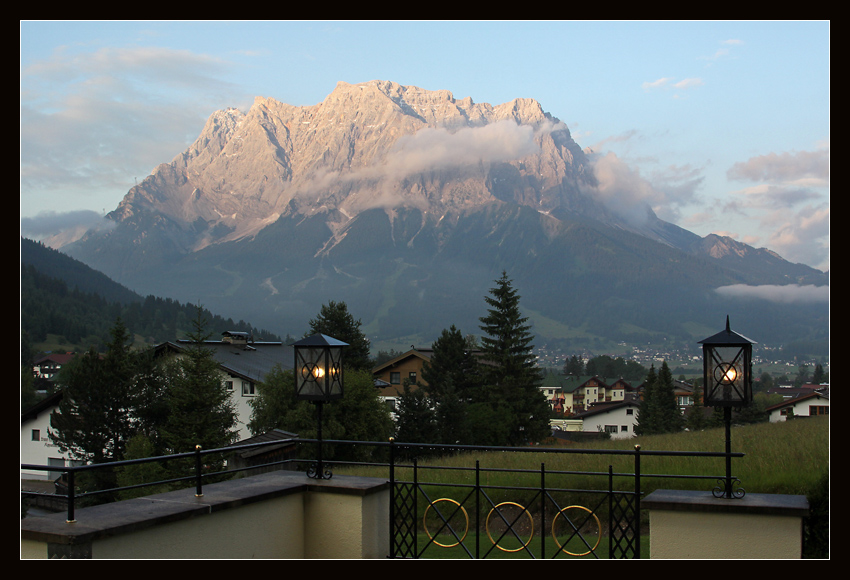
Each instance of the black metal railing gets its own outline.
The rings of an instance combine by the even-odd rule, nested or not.
[[[271,468],[308,470],[312,459],[295,457],[213,472],[203,458],[276,445],[313,445],[374,447],[385,460],[364,462],[324,460],[327,467],[378,468],[379,477],[386,476],[390,484],[390,558],[459,557],[463,558],[518,557],[544,558],[573,557],[641,558],[641,500],[644,481],[649,478],[710,479],[723,483],[724,475],[679,475],[642,473],[641,458],[656,456],[722,458],[743,457],[744,453],[657,451],[644,451],[638,446],[631,450],[599,450],[567,448],[458,446],[385,442],[360,442],[337,440],[287,439],[205,450],[198,447],[192,452],[164,456],[69,467],[21,464],[21,470],[63,472],[66,482],[67,522],[74,522],[76,505],[107,493],[113,499],[119,491],[150,487],[195,487],[195,494],[202,497],[204,481],[217,481],[244,471]],[[78,493],[77,485],[79,474],[105,469],[113,469],[153,462],[169,462],[190,460],[192,474],[174,478]],[[626,457],[630,467],[627,471],[615,471],[612,466],[595,472],[553,469],[544,462],[533,468],[484,467],[474,454],[490,456],[519,453],[552,456],[571,454]],[[428,462],[427,457],[470,457],[470,465],[448,465],[441,461]],[[601,482],[588,488],[577,488],[565,484],[575,475]],[[429,477],[438,473],[451,473],[451,477]],[[503,482],[514,477],[520,484]]]
[[[390,521],[390,558],[466,557],[478,558],[519,556],[537,558],[577,557],[641,558],[641,513],[642,481],[651,478],[711,479],[722,483],[723,476],[649,474],[641,472],[641,459],[646,456],[727,457],[727,453],[643,451],[636,445],[633,450],[600,450],[557,448],[447,446],[396,443],[391,446],[390,472],[391,490]],[[405,464],[395,460],[401,450],[411,454],[433,455],[472,454],[476,452],[500,453],[606,455],[630,458],[632,471],[616,473],[610,464],[607,471],[592,472],[556,470],[541,462],[538,469],[483,468],[477,459],[470,467],[451,467],[455,472],[468,474],[466,483],[460,475],[449,483],[426,479],[429,472],[447,470],[443,464],[424,465],[417,458]],[[482,484],[482,476],[487,474],[517,474],[536,477],[537,485]],[[558,483],[569,476],[598,478],[601,484],[590,489],[567,487]],[[407,471],[407,478],[399,476],[400,471]],[[743,457],[743,453],[733,453],[732,457]]]
[[[204,457],[235,453],[256,448],[291,443],[310,442],[310,440],[287,439],[232,446],[221,448],[205,450],[198,446],[191,452],[144,458],[65,467],[21,464],[21,470],[54,472],[63,474],[57,480],[57,491],[53,496],[65,497],[67,505],[67,522],[75,522],[75,509],[78,502],[105,496],[113,496],[119,492],[145,488],[158,488],[162,486],[187,487],[194,485],[197,496],[202,496],[204,480],[235,475],[243,471],[292,463],[293,459],[287,459],[233,469],[209,471],[204,462]],[[173,462],[188,458],[192,462],[191,474],[182,476],[130,485],[98,489],[78,493],[78,475],[106,470],[114,470],[142,464],[161,462]],[[48,494],[33,492],[22,492],[22,497],[37,498]]]

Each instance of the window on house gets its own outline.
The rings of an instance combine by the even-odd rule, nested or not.
[[[255,395],[255,386],[253,382],[248,382],[242,381],[242,392],[243,396],[251,396]]]
[[[626,415],[633,415],[634,413],[634,409],[629,408],[627,409],[626,410]]]
[[[231,393],[234,389],[234,385],[233,381],[226,381],[225,383],[227,391]]]
[[[623,432],[628,432],[628,425],[622,425],[620,429],[622,433]]]
[[[809,407],[809,416],[823,415],[827,415],[829,411],[829,407],[825,406],[817,406],[813,405]]]
[[[393,384],[400,384],[400,373],[398,372],[391,372],[390,375],[390,383]]]
[[[34,441],[40,441],[40,430],[38,429],[32,429],[31,436],[31,440]]]
[[[417,379],[417,374],[414,370],[413,372],[409,372],[409,379],[411,383],[415,383]]]
[[[606,433],[617,433],[619,428],[615,425],[605,425],[605,429],[604,427]]]

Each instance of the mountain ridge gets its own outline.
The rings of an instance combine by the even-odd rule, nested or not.
[[[381,337],[426,324],[431,334],[461,318],[468,327],[478,321],[470,295],[477,303],[503,269],[520,279],[533,308],[571,327],[595,325],[590,312],[572,313],[558,306],[558,291],[569,291],[585,309],[612,320],[604,334],[613,338],[618,331],[612,315],[641,319],[642,328],[670,328],[681,337],[685,321],[706,316],[689,311],[676,326],[650,322],[651,318],[672,314],[658,297],[677,292],[669,301],[688,311],[688,300],[697,300],[703,309],[720,307],[711,289],[730,284],[828,284],[827,275],[805,266],[790,264],[775,254],[717,236],[701,237],[657,218],[649,208],[607,205],[590,194],[597,185],[588,155],[572,139],[567,127],[533,99],[518,99],[496,106],[456,98],[448,91],[428,91],[383,80],[353,85],[341,82],[321,104],[297,107],[259,96],[246,114],[234,109],[213,112],[194,144],[132,188],[109,218],[118,226],[107,232],[92,232],[62,250],[130,287],[193,301],[202,300],[220,311],[250,309],[239,317],[275,316],[281,325],[297,324],[327,300],[346,300]],[[439,318],[413,311],[445,312]],[[599,279],[610,285],[601,291]]]

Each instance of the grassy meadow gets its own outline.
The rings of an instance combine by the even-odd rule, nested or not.
[[[829,470],[829,417],[825,416],[778,423],[765,423],[731,427],[732,451],[746,456],[732,459],[732,471],[747,493],[807,494]],[[607,473],[610,465],[615,473],[631,474],[635,470],[632,456],[608,455],[593,455],[578,453],[543,453],[530,448],[524,452],[477,452],[420,460],[419,467],[434,467],[419,478],[440,484],[460,483],[469,478],[468,473],[454,469],[473,467],[477,459],[482,469],[493,469],[482,483],[497,486],[539,486],[539,470],[543,463],[547,472],[571,472],[564,475],[570,487],[599,488],[591,483],[600,476],[573,474],[577,472]],[[623,440],[597,441],[582,447],[574,445],[552,445],[552,449],[632,450],[639,444],[642,452],[641,472],[644,477],[642,490],[646,495],[657,488],[694,489],[712,489],[704,481],[682,477],[725,475],[725,459],[672,456],[652,456],[652,451],[723,452],[725,448],[725,433],[723,427],[701,431],[639,437]],[[338,467],[335,472],[386,477],[386,468],[360,466],[349,468]],[[676,477],[672,479],[651,476],[656,474]],[[408,474],[402,469],[398,477],[405,478]],[[555,481],[546,484],[561,485]],[[627,484],[619,489],[629,489]]]
[[[525,452],[473,452],[420,460],[419,483],[428,482],[424,488],[431,501],[440,502],[442,513],[455,513],[451,520],[454,529],[467,529],[474,518],[475,503],[467,499],[475,482],[475,473],[467,470],[478,461],[481,469],[480,482],[489,498],[480,505],[479,521],[484,522],[493,506],[504,502],[530,506],[540,506],[536,499],[541,482],[541,466],[545,466],[545,485],[554,501],[546,506],[546,522],[550,522],[557,511],[567,506],[586,506],[597,512],[604,529],[607,516],[607,499],[598,491],[607,489],[609,467],[614,472],[614,491],[632,491],[634,484],[634,461],[631,455],[595,455],[571,452],[545,453],[532,448]],[[829,417],[817,417],[772,424],[766,423],[733,427],[731,433],[732,451],[746,456],[732,459],[732,472],[746,493],[817,495],[820,482],[829,471]],[[719,457],[652,456],[652,451],[705,452],[723,452],[725,448],[725,430],[718,428],[703,431],[641,437],[626,440],[594,442],[581,449],[633,451],[636,444],[641,448],[641,486],[644,496],[657,489],[689,489],[711,491],[718,483],[716,476],[725,476],[725,458]],[[519,513],[519,520],[529,519],[527,538],[538,537],[543,529],[548,537],[550,524],[542,523],[538,507],[529,507],[531,514]],[[334,472],[380,477],[387,476],[386,468],[337,468]],[[441,549],[431,557],[467,557],[460,547]],[[418,516],[431,517],[426,500],[419,498]],[[525,557],[522,553],[495,550],[490,557]],[[403,468],[396,471],[397,480],[413,479],[412,469]],[[648,536],[646,532],[641,542],[643,558],[648,556]],[[492,541],[484,534],[481,539],[482,550],[492,549]],[[434,538],[446,545],[456,544],[456,538],[444,536]],[[608,538],[601,531],[600,553],[605,554]],[[502,539],[500,545],[520,548],[516,540]],[[429,542],[428,530],[422,530],[419,541],[421,546]],[[589,520],[590,538],[598,526]],[[557,449],[580,449],[575,446],[552,446]],[[433,520],[432,529],[440,529],[440,520]],[[465,513],[455,508],[458,503],[464,505]],[[547,550],[552,554],[558,549],[552,544]],[[571,517],[583,508],[573,507]],[[583,546],[576,546],[575,552],[580,554]],[[643,526],[648,523],[643,513]]]

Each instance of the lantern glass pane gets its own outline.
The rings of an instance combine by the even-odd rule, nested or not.
[[[342,349],[337,347],[328,347],[324,346],[310,347],[298,346],[295,350],[295,376],[296,396],[301,399],[320,400],[328,400],[342,397]]]
[[[730,405],[748,401],[748,366],[749,362],[746,348],[738,346],[712,346],[705,348],[705,400],[707,405]]]

